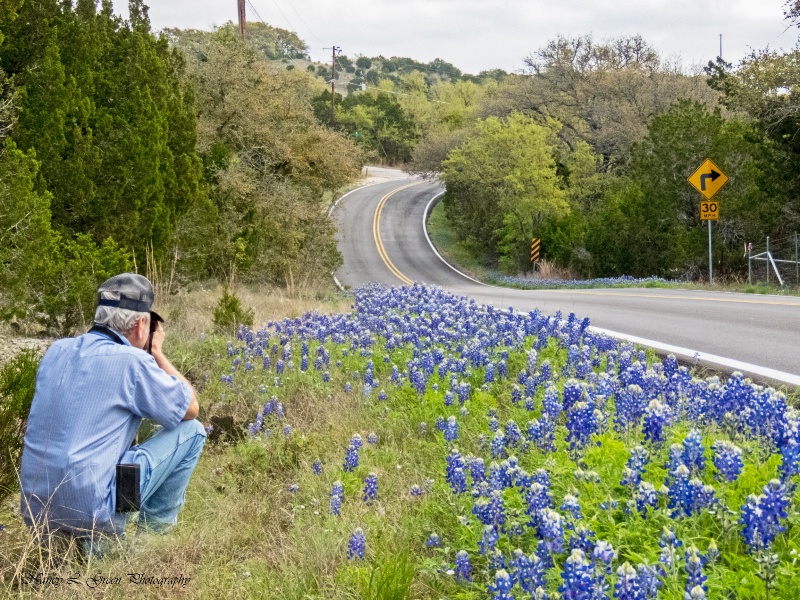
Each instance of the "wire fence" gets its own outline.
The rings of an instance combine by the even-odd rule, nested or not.
[[[759,244],[748,244],[747,250],[748,262],[748,283],[764,283],[788,287],[800,287],[800,233],[796,232],[786,236],[774,238],[767,237],[765,241]]]

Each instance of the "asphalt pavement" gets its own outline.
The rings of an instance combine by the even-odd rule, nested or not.
[[[659,288],[625,288],[570,290],[517,290],[483,285],[459,273],[441,259],[429,243],[423,225],[424,215],[435,196],[443,191],[442,185],[408,177],[401,172],[370,167],[375,183],[355,190],[341,199],[333,214],[338,223],[339,248],[345,261],[335,276],[342,285],[355,287],[371,282],[400,285],[416,282],[438,285],[451,292],[473,298],[480,303],[526,311],[538,308],[545,314],[574,312],[579,317],[589,316],[593,326],[614,335],[654,347],[663,353],[672,352],[684,360],[694,360],[725,371],[739,370],[768,383],[800,386],[800,297],[774,296]]]

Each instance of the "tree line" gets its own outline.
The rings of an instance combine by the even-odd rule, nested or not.
[[[337,98],[333,127],[351,137],[371,159],[404,166],[410,172],[443,180],[448,188],[443,200],[447,218],[463,245],[490,267],[513,273],[530,268],[528,248],[532,236],[541,238],[544,257],[584,277],[627,275],[695,279],[707,278],[707,232],[699,214],[700,195],[686,182],[688,176],[709,156],[731,179],[719,195],[722,219],[714,225],[715,272],[739,278],[747,273],[743,244],[790,234],[800,227],[798,140],[800,102],[793,83],[800,74],[800,52],[755,51],[734,65],[718,60],[693,73],[664,58],[639,35],[599,41],[587,36],[557,37],[524,59],[524,69],[518,73],[486,72],[477,77],[434,78],[424,65]],[[314,102],[317,118],[330,125],[330,92],[325,91]],[[787,3],[787,19],[796,26],[800,13],[797,4]]]
[[[250,45],[241,44],[230,24],[211,32],[153,34],[143,0],[129,0],[127,19],[114,14],[110,1],[0,0],[0,316],[14,324],[37,323],[53,332],[65,332],[84,325],[91,316],[98,282],[118,271],[153,265],[183,282],[206,278],[249,280],[283,284],[327,276],[340,263],[332,226],[324,213],[331,193],[353,179],[362,163],[356,143],[315,120],[312,101],[324,86],[307,73],[289,72],[269,58],[303,55],[307,48],[295,35],[275,28],[256,28]]]

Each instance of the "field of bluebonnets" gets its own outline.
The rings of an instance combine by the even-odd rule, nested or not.
[[[252,420],[239,453],[269,456],[265,469],[284,460],[300,467],[287,492],[295,527],[311,539],[326,539],[341,552],[336,580],[343,586],[361,585],[365,596],[388,598],[602,599],[800,598],[797,473],[800,469],[800,414],[781,392],[756,385],[736,373],[725,382],[716,377],[698,378],[687,368],[590,331],[588,319],[486,308],[433,287],[415,286],[398,288],[369,287],[357,290],[351,313],[335,315],[312,314],[271,323],[256,332],[242,328],[228,347],[210,391],[219,390],[221,404],[246,397],[252,405]],[[363,428],[337,437],[334,429],[323,443],[335,447],[323,461],[309,454],[317,446],[291,425],[299,397],[329,390],[331,401],[344,392],[372,411]],[[401,464],[419,479],[398,484]]]

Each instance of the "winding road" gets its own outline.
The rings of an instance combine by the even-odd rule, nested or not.
[[[594,328],[619,338],[626,339],[726,372],[740,370],[760,381],[795,388],[800,387],[800,297],[771,296],[675,289],[629,288],[575,290],[516,290],[483,285],[458,272],[440,258],[428,240],[424,227],[424,218],[435,197],[444,191],[441,185],[409,177],[398,171],[369,167],[378,182],[352,191],[340,199],[333,214],[338,224],[339,247],[345,262],[335,275],[341,284],[355,287],[371,282],[400,285],[416,282],[438,285],[453,293],[470,297],[481,303],[527,311],[539,308],[546,314],[575,312],[578,317],[589,316]]]

